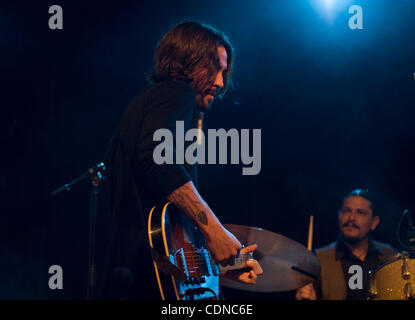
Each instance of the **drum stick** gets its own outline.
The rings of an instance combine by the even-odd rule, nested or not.
[[[313,224],[314,216],[312,215],[310,215],[310,221],[309,225],[308,240],[307,249],[310,251],[312,251],[312,246],[313,230]]]

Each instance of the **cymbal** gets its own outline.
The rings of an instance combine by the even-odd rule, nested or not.
[[[258,276],[257,281],[254,285],[242,283],[225,277],[220,277],[220,285],[230,288],[256,292],[279,292],[295,290],[305,285],[314,279],[318,279],[320,274],[320,264],[315,254],[299,243],[282,235],[259,228],[241,225],[229,224],[223,225],[240,240],[240,242],[245,245],[257,244],[258,248],[253,252],[253,256],[260,264],[264,274]]]

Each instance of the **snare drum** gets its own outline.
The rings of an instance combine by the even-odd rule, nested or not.
[[[370,285],[369,294],[371,299],[380,300],[406,300],[415,299],[415,259],[410,259],[408,254],[400,254],[396,259],[381,266],[373,271],[370,272]]]

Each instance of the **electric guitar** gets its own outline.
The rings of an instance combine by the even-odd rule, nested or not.
[[[148,231],[149,241],[152,252],[154,269],[162,300],[196,300],[219,299],[219,276],[222,272],[230,270],[245,268],[245,263],[251,256],[247,253],[240,253],[235,260],[235,265],[224,267],[215,264],[206,246],[203,236],[198,228],[181,212],[172,203],[168,202],[163,206],[156,206],[151,209],[148,220]]]

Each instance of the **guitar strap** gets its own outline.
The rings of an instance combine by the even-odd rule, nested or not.
[[[167,275],[171,275],[175,277],[178,280],[182,282],[186,280],[186,274],[171,262],[168,256],[163,255],[163,257],[156,249],[152,248],[151,247],[151,252],[153,259],[156,263],[158,268],[159,269],[164,273]]]

